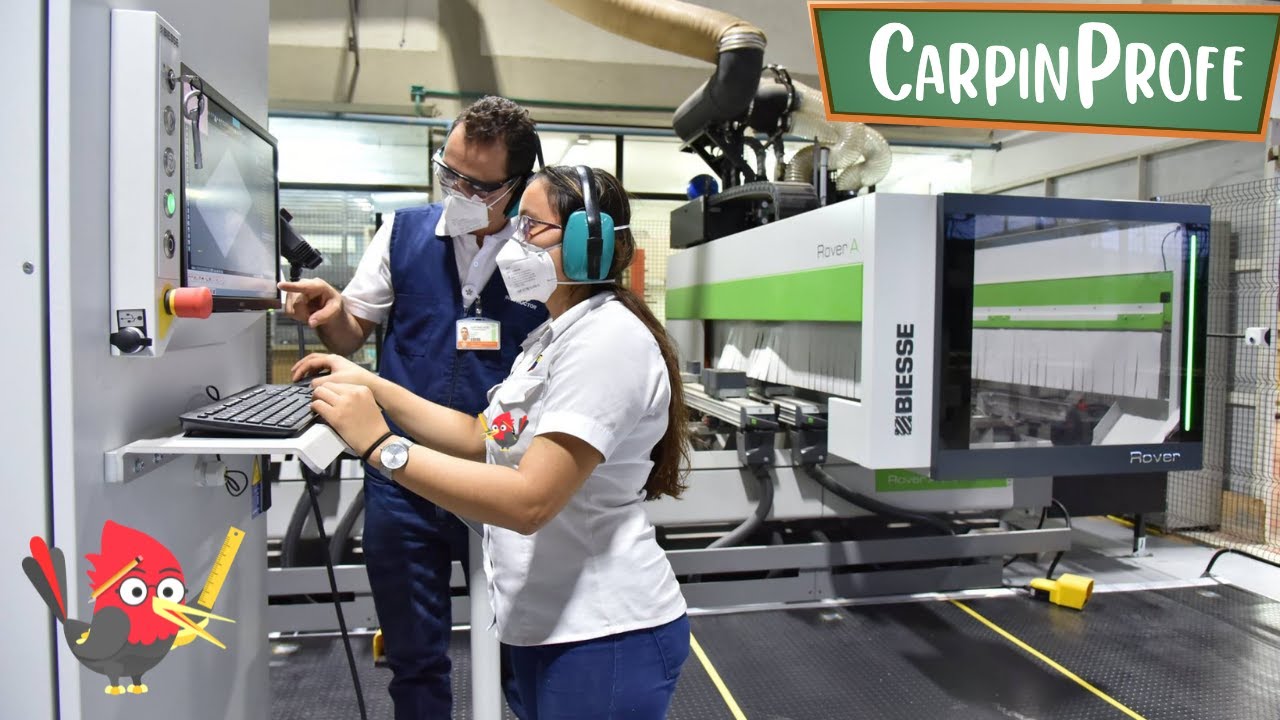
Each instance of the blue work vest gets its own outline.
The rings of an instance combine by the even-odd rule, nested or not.
[[[542,304],[510,301],[500,273],[496,270],[479,294],[479,306],[485,318],[501,322],[500,350],[459,350],[456,346],[456,321],[476,311],[464,307],[452,238],[435,234],[443,206],[432,205],[396,211],[390,238],[390,267],[394,297],[380,358],[379,374],[429,401],[475,416],[487,406],[486,392],[508,376],[521,344],[532,330],[547,320],[548,312]],[[406,434],[387,418],[391,431]],[[366,472],[377,474],[377,470],[366,464]]]

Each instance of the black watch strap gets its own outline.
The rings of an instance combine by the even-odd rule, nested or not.
[[[389,430],[376,440],[360,457],[362,463],[367,463],[374,450],[380,446],[383,442],[395,434]]]

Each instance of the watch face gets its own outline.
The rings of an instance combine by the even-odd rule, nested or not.
[[[407,444],[398,441],[392,443],[382,450],[380,457],[382,465],[389,470],[395,470],[404,466],[407,462],[409,448]]]

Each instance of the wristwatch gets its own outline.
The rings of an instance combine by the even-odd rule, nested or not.
[[[380,463],[387,471],[394,471],[400,469],[406,465],[409,457],[409,450],[412,445],[408,440],[397,437],[383,448],[380,452]]]

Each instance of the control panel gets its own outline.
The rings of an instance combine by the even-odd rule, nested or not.
[[[111,16],[110,121],[110,242],[111,295],[110,336],[111,352],[116,355],[158,356],[164,352],[176,317],[207,317],[212,310],[212,294],[207,288],[181,288],[183,185],[182,123],[184,108],[180,34],[154,11],[113,10]]]

